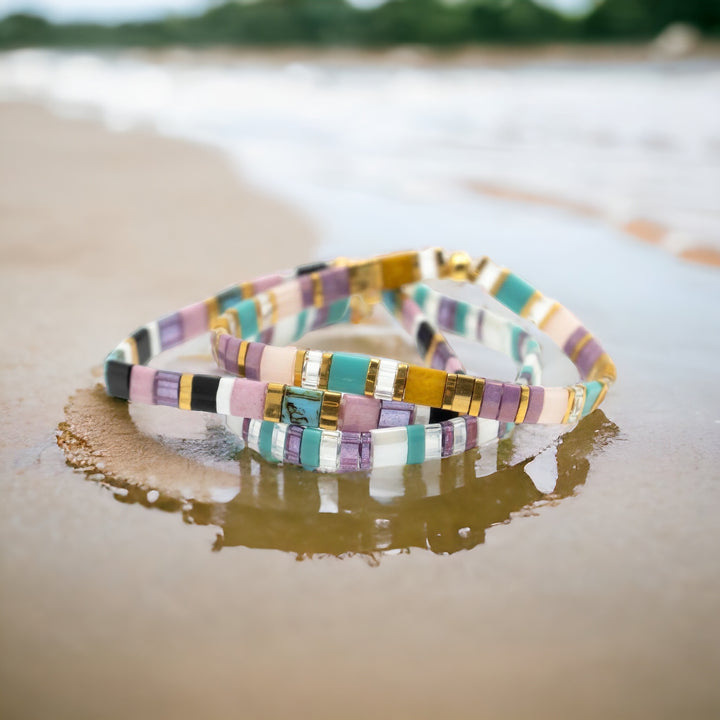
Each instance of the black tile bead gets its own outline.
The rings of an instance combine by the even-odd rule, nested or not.
[[[327,268],[328,264],[324,262],[320,262],[299,266],[296,270],[296,275],[298,276],[312,273],[321,271]]]
[[[129,400],[129,393],[130,375],[132,366],[126,363],[114,360],[108,360],[105,364],[105,378],[107,391],[109,395],[125,400]]]
[[[430,346],[434,333],[432,326],[426,321],[422,321],[418,328],[417,335],[417,344],[422,356],[426,354]]]
[[[194,375],[192,380],[191,399],[191,410],[211,412],[213,413],[217,412],[216,403],[216,397],[220,379],[219,377],[200,375]]]
[[[143,364],[147,363],[151,356],[149,332],[146,328],[139,328],[132,336],[136,343],[137,347],[139,364]]]
[[[455,412],[457,411],[444,410],[440,408],[431,408],[430,410],[429,423],[438,423],[458,417],[459,413]]]

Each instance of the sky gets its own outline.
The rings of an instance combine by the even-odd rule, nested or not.
[[[208,5],[208,0],[0,0],[0,17],[19,11],[31,11],[57,21],[68,21],[83,20],[109,22],[156,17],[170,12],[178,14],[190,13],[201,10]],[[594,0],[539,0],[544,4],[549,5],[566,12],[583,12]],[[349,0],[354,4],[360,6],[371,6],[379,4],[383,0]]]

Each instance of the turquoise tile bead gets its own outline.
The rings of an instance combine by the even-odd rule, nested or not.
[[[458,302],[455,317],[455,325],[454,330],[459,334],[465,334],[466,321],[469,310],[469,304],[462,302]]]
[[[338,392],[345,392],[360,395],[364,395],[366,378],[369,367],[370,359],[366,357],[344,353],[334,353],[330,369],[328,383],[328,389]]]
[[[327,324],[336,324],[344,322],[349,319],[349,299],[344,299],[335,302],[330,305],[328,309],[328,317]]]
[[[397,296],[395,291],[382,291],[382,297],[383,303],[388,310],[393,314],[397,309]]]
[[[260,431],[259,438],[259,450],[264,459],[272,462],[276,462],[272,456],[272,438],[274,429],[276,425],[275,423],[267,421],[263,421]]]
[[[533,287],[514,274],[509,274],[503,283],[496,295],[496,299],[515,313],[520,313],[523,308],[535,291]]]
[[[315,428],[306,428],[303,432],[300,451],[300,462],[304,467],[316,469],[319,465],[319,459],[321,436],[322,430]]]
[[[297,325],[294,340],[295,341],[301,338],[307,332],[306,327],[308,320],[308,316],[309,314],[307,309],[303,309],[298,313],[297,318]]]
[[[408,447],[406,464],[419,464],[424,462],[425,458],[425,425],[407,425],[407,432]]]
[[[592,381],[584,383],[586,390],[586,397],[581,415],[584,417],[585,415],[589,414],[602,389],[602,383],[598,381]]]
[[[246,340],[255,338],[258,334],[259,330],[255,302],[251,299],[247,299],[237,304],[236,308],[241,329],[241,337]]]
[[[429,290],[428,286],[424,285],[418,285],[415,290],[414,296],[414,300],[421,309],[424,309],[429,294]]]
[[[322,392],[308,389],[288,387],[285,391],[281,409],[281,421],[285,423],[315,428],[319,426],[322,398]]]

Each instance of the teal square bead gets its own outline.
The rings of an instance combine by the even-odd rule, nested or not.
[[[272,462],[276,462],[272,456],[272,437],[276,423],[268,421],[263,421],[260,431],[259,438],[259,450],[264,459]]]
[[[287,387],[284,394],[281,410],[281,421],[285,423],[315,428],[319,426],[323,393],[319,391],[301,388]]]
[[[365,384],[370,362],[368,357],[343,353],[334,353],[330,367],[328,382],[328,389],[338,392],[344,392],[363,396],[365,389]]]
[[[406,464],[420,464],[424,462],[425,458],[425,425],[407,425],[407,432],[408,447]]]
[[[497,300],[514,312],[519,314],[528,301],[535,292],[534,288],[516,275],[509,274],[495,296]]]
[[[461,335],[465,335],[466,320],[469,310],[469,304],[462,302],[458,302],[455,315],[455,324],[454,328],[455,332]]]
[[[430,291],[428,286],[421,284],[416,286],[414,295],[414,299],[417,305],[422,309],[424,309]]]
[[[254,339],[258,335],[259,331],[256,306],[252,299],[247,299],[237,304],[236,308],[240,325],[241,333],[241,337],[246,340]]]
[[[319,465],[319,457],[322,431],[317,428],[306,428],[303,432],[301,441],[300,456],[300,463],[307,468],[316,469]]]
[[[305,335],[307,331],[306,325],[308,324],[308,320],[309,314],[307,309],[303,309],[298,313],[297,318],[297,325],[295,334],[294,341],[296,341]]]
[[[601,391],[603,386],[601,382],[597,381],[592,381],[584,383],[586,390],[585,400],[581,415],[582,416],[589,414]]]
[[[345,322],[349,319],[349,299],[343,299],[329,305],[327,323],[329,325]]]

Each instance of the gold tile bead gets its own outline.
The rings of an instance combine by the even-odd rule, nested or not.
[[[264,412],[263,419],[267,421],[280,422],[285,386],[279,383],[268,383],[265,398]]]
[[[185,410],[191,410],[192,383],[193,375],[186,373],[181,375],[179,386],[178,408]]]
[[[543,298],[542,292],[536,290],[531,296],[525,304],[519,313],[520,317],[524,318],[528,317],[532,308],[537,302]]]
[[[570,415],[571,414],[575,398],[575,393],[574,386],[570,386],[565,389],[568,391],[568,403],[566,412],[562,420],[562,424],[568,424]]]
[[[408,284],[419,281],[421,277],[419,266],[419,258],[417,252],[411,251],[407,252],[396,253],[379,258],[382,275],[382,289],[387,290],[393,290]]]
[[[455,394],[458,375],[453,373],[447,375],[441,408],[444,410],[451,410]]]
[[[330,430],[336,430],[338,425],[341,400],[343,394],[332,391],[324,391],[321,404],[320,417],[320,421],[319,425],[321,429]]]
[[[245,377],[245,366],[246,358],[249,342],[247,341],[242,341],[240,344],[238,356],[238,373],[239,377]]]
[[[240,286],[241,294],[243,299],[247,299],[254,296],[254,291],[253,286],[251,282],[243,282]]]
[[[219,340],[222,335],[227,334],[224,328],[215,327],[211,334],[211,354],[215,363],[219,365],[218,348],[219,344]]]
[[[331,363],[332,363],[333,354],[328,352],[322,353],[322,360],[320,365],[318,381],[318,389],[325,390],[328,386]]]
[[[134,337],[128,337],[126,341],[130,349],[131,357],[131,364],[139,364],[139,355],[136,341]]]
[[[519,424],[524,422],[527,412],[529,404],[529,394],[530,390],[528,385],[523,385],[521,388],[521,394],[518,408],[514,422]]]
[[[276,295],[272,290],[268,290],[267,294],[271,307],[271,326],[276,326],[278,322],[278,305]]]
[[[615,365],[607,353],[603,353],[598,359],[588,374],[586,380],[605,380],[610,383],[615,382],[617,375],[617,373]]]
[[[398,401],[403,401],[408,374],[408,364],[400,362],[398,366],[395,379],[393,393],[393,400]]]
[[[582,350],[593,338],[592,334],[588,332],[576,345],[569,356],[571,361],[574,363]]]
[[[468,414],[477,417],[479,414],[484,393],[485,383],[485,378],[474,378],[474,384]]]
[[[221,315],[214,320],[211,330],[221,329],[225,334],[230,334],[230,324],[228,319],[225,315]]]
[[[475,385],[475,378],[467,375],[457,374],[455,386],[455,394],[452,400],[452,404],[450,409],[464,415],[469,412]]]
[[[217,297],[213,297],[205,300],[204,303],[207,309],[208,321],[208,327],[212,327],[213,324],[219,315],[219,306],[218,302]]]
[[[351,262],[348,267],[349,279],[349,287],[351,296],[360,296],[369,305],[378,304],[382,299],[382,272],[380,264],[378,260]]]
[[[313,299],[314,307],[321,308],[324,306],[324,296],[322,284],[322,280],[318,272],[313,272],[310,276],[313,288]]]
[[[373,398],[374,394],[379,370],[380,359],[372,358],[369,363],[366,379],[364,394]]]
[[[242,337],[242,330],[237,309],[235,308],[230,308],[226,313],[229,323],[230,331],[233,336],[238,338]]]
[[[301,349],[297,349],[296,352],[294,368],[293,385],[296,387],[302,387],[302,376],[306,353],[306,351]]]

